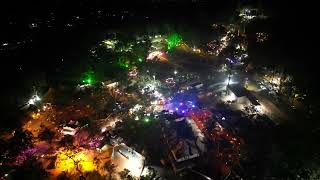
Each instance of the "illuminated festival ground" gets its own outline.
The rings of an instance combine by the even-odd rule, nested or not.
[[[108,37],[97,42],[88,50],[87,57],[92,65],[82,68],[76,79],[67,79],[73,83],[57,83],[49,87],[46,93],[34,90],[31,96],[19,107],[22,113],[20,126],[9,132],[1,132],[0,138],[5,147],[17,147],[4,151],[1,163],[4,167],[0,179],[17,178],[20,171],[24,174],[25,167],[35,167],[34,171],[49,179],[150,179],[157,176],[167,179],[192,179],[194,174],[207,179],[245,179],[249,177],[244,169],[259,168],[253,162],[266,160],[273,147],[273,135],[268,136],[278,125],[287,122],[291,115],[287,109],[281,107],[272,99],[271,94],[276,97],[285,83],[292,84],[292,77],[281,78],[279,73],[269,73],[254,75],[247,62],[250,56],[248,49],[249,38],[255,39],[255,43],[260,45],[268,41],[268,33],[256,32],[252,38],[242,28],[254,19],[266,19],[265,15],[251,15],[249,9],[239,11],[237,24],[212,24],[211,30],[219,32],[216,38],[197,46],[184,38],[182,34],[176,32],[141,35],[129,38],[118,32],[116,37]],[[304,95],[293,93],[292,105]]]

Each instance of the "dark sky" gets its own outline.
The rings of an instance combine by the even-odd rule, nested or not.
[[[164,19],[179,19],[178,22],[196,26],[200,24],[202,18],[208,18],[217,19],[230,14],[236,9],[239,4],[250,4],[264,9],[266,14],[271,16],[272,22],[270,26],[273,40],[273,51],[266,51],[272,60],[274,56],[276,60],[290,66],[292,70],[302,74],[300,81],[310,82],[314,88],[317,84],[310,80],[316,75],[318,57],[317,59],[316,37],[318,33],[317,25],[317,21],[318,6],[304,1],[297,2],[293,1],[263,0],[256,1],[252,0],[243,0],[239,1],[233,0],[200,0],[197,4],[191,3],[191,0],[167,3],[167,1],[162,1],[152,4],[151,1],[143,0],[128,1],[122,0],[36,0],[26,1],[16,0],[1,1],[0,8],[0,19],[7,23],[9,17],[18,20],[21,24],[30,17],[46,14],[52,10],[61,16],[81,13],[85,13],[90,9],[96,8],[114,10],[132,10],[141,16],[152,15],[159,20]],[[63,42],[63,40],[67,41],[70,36],[77,33],[73,32],[64,34],[64,29],[58,30],[56,37],[49,34],[41,34],[38,39],[41,43],[37,45],[41,49],[33,50],[25,50],[27,55],[16,54],[10,60],[3,58],[6,63],[27,62],[28,66],[35,67],[39,64],[45,66],[55,60],[59,52],[68,52],[68,47],[73,45]],[[0,40],[14,38],[24,38],[26,25],[18,26],[13,30],[9,28],[3,27],[0,36]],[[17,73],[7,68],[1,72],[4,76],[15,76]],[[80,51],[85,50],[85,45],[76,52],[80,57]],[[69,39],[76,44],[81,44],[81,41],[74,41],[74,39]],[[54,42],[53,48],[44,50]],[[97,32],[86,32],[88,34]],[[41,56],[36,53],[40,52]],[[41,44],[43,41],[45,45]],[[87,29],[82,30],[87,31]]]
[[[318,67],[318,55],[317,40],[319,35],[317,25],[315,25],[317,21],[318,7],[313,4],[306,1],[300,1],[298,2],[290,2],[279,4],[278,6],[272,5],[274,6],[269,7],[275,14],[273,29],[274,37],[276,40],[274,45],[276,46],[281,53],[281,57],[283,61],[293,68],[292,70],[297,72],[302,75],[300,81],[310,82],[315,89],[317,85],[313,80],[316,75]]]
[[[226,16],[236,9],[239,4],[251,4],[264,9],[266,13],[271,16],[272,24],[270,27],[274,41],[274,45],[278,47],[278,51],[284,56],[284,60],[293,63],[299,63],[300,59],[307,65],[311,65],[310,67],[316,67],[316,57],[315,37],[318,34],[316,26],[317,21],[316,17],[318,6],[304,1],[289,1],[267,0],[201,0],[196,4],[191,4],[192,0],[179,0],[175,3],[168,3],[169,0],[158,0],[159,3],[151,4],[152,0],[79,0],[33,0],[29,1],[13,0],[8,1],[2,1],[0,6],[1,20],[8,21],[9,17],[12,19],[16,19],[23,23],[28,20],[29,17],[46,14],[51,11],[53,11],[63,16],[64,14],[69,15],[86,12],[89,9],[97,8],[102,9],[125,10],[129,9],[134,11],[141,16],[147,15],[151,15],[160,19],[180,19],[179,22],[196,26],[200,23],[201,19],[210,17],[218,19],[223,16]],[[17,26],[14,30],[2,28],[3,33],[0,34],[0,39],[20,38],[25,36],[24,27]],[[4,32],[9,30],[9,33]]]

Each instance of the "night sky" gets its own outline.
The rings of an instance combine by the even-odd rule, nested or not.
[[[18,77],[14,69],[18,68],[21,63],[25,69],[39,69],[49,71],[57,63],[57,59],[64,57],[66,67],[70,61],[72,67],[75,62],[84,57],[82,53],[93,43],[102,36],[101,30],[122,26],[130,26],[135,29],[140,28],[149,23],[153,23],[157,24],[166,23],[173,24],[173,27],[183,29],[182,25],[190,27],[207,27],[211,22],[228,19],[238,5],[238,1],[210,1],[200,0],[195,4],[190,1],[180,1],[168,3],[164,0],[159,3],[149,3],[152,1],[107,1],[97,0],[95,1],[22,1],[10,1],[1,6],[2,10],[1,13],[2,31],[0,38],[3,42],[9,41],[17,41],[26,40],[28,44],[14,52],[1,52],[3,61],[7,64],[2,73],[11,77]],[[283,64],[289,67],[289,71],[299,74],[301,81],[315,88],[314,81],[303,81],[314,77],[316,68],[316,56],[315,38],[317,29],[315,26],[316,12],[315,8],[312,4],[289,1],[284,2],[272,1],[264,1],[239,1],[243,4],[252,4],[263,8],[266,13],[270,15],[270,19],[267,26],[262,24],[262,29],[267,29],[271,34],[271,40],[267,46],[260,49],[256,47],[258,55],[270,62]],[[122,22],[115,20],[104,21],[103,24],[94,24],[95,18],[89,13],[94,9],[99,9],[112,12],[118,12],[123,10],[127,10],[135,13],[135,17],[129,20]],[[57,16],[55,20],[55,26],[50,29],[40,27],[39,30],[31,31],[28,26],[34,17],[48,17],[50,12],[54,12]],[[85,20],[84,25],[79,26],[71,30],[67,30],[61,26],[74,14],[78,14],[89,18]],[[152,17],[152,22],[145,21],[144,16],[148,16]],[[9,80],[8,83],[18,82]],[[53,66],[47,66],[49,62]],[[26,77],[23,71],[22,76]],[[14,25],[9,23],[14,21]]]

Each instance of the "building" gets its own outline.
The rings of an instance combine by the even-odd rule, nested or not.
[[[167,158],[169,161],[174,172],[177,173],[185,169],[190,168],[194,166],[194,160],[200,156],[199,146],[197,148],[196,139],[193,132],[192,133],[192,128],[185,118],[179,118],[171,121],[167,121],[166,125],[162,129],[164,140],[164,142],[167,146]]]
[[[121,143],[116,146],[114,146],[112,156],[113,162],[117,165],[117,169],[119,172],[125,170],[125,169],[129,170],[129,174],[130,174],[135,177],[139,177],[147,170],[144,168],[145,164],[144,166],[145,157],[139,153],[134,150],[123,143]]]
[[[262,110],[261,105],[258,101],[258,99],[251,93],[242,86],[238,84],[233,85],[227,86],[227,96],[225,97],[225,101],[233,103],[236,103],[243,106],[253,106],[259,113]]]

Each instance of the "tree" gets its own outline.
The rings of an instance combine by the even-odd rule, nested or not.
[[[67,173],[63,171],[64,172],[62,172],[57,176],[57,180],[69,180],[70,179],[67,175]]]
[[[43,169],[42,163],[37,161],[35,158],[31,158],[27,160],[21,165],[22,166],[17,167],[15,171],[12,174],[12,179],[25,179],[40,180],[47,179],[49,175],[49,173]]]
[[[176,33],[171,34],[166,40],[168,45],[167,48],[169,50],[170,50],[175,47],[179,45],[182,41],[182,37],[178,34]]]
[[[150,168],[149,166],[148,171],[149,169],[148,174],[145,175],[140,177],[140,180],[152,180],[150,179],[154,178],[155,174],[155,172],[154,168]]]
[[[75,139],[74,137],[70,135],[67,135],[65,136],[61,139],[59,143],[61,145],[59,146],[66,147],[72,147]]]
[[[113,173],[116,171],[116,167],[118,166],[114,165],[110,160],[108,161],[104,164],[104,169],[108,171],[109,175],[108,173],[108,179],[111,180],[112,178]]]
[[[124,179],[128,177],[130,171],[128,169],[124,169],[124,170],[118,173],[120,175],[121,179]]]
[[[19,120],[23,114],[23,113],[20,109],[15,106],[17,105],[9,101],[14,101],[9,98],[11,97],[6,96],[8,94],[5,94],[3,98],[2,96],[1,98],[5,103],[1,107],[2,112],[1,116],[2,121],[0,122],[0,126],[2,130],[12,130],[20,125],[21,122]],[[17,97],[17,94],[16,95]],[[7,103],[8,102],[10,103]]]
[[[21,129],[16,129],[14,135],[9,141],[8,147],[12,150],[10,151],[11,155],[14,155],[20,152],[21,150],[26,149],[26,148],[31,146],[32,144],[32,133],[28,131],[24,131]]]
[[[38,135],[40,136],[38,136],[40,140],[47,141],[50,143],[54,137],[55,133],[49,129],[47,128],[46,128]]]
[[[107,179],[103,176],[97,171],[91,171],[93,172],[88,172],[85,177],[87,178],[85,179],[92,180],[103,180]]]

